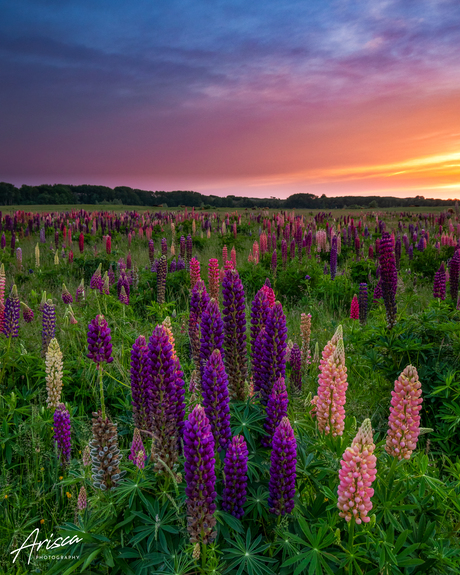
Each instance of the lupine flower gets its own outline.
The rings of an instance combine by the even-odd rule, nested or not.
[[[331,280],[334,280],[336,275],[337,269],[337,248],[338,250],[337,241],[337,236],[333,236],[331,243],[330,260],[330,272]]]
[[[86,490],[84,486],[82,486],[79,492],[78,498],[77,501],[77,507],[78,511],[82,511],[87,508],[87,495]]]
[[[416,368],[409,364],[395,382],[395,387],[392,393],[389,421],[389,427],[386,442],[386,450],[388,454],[399,459],[410,459],[411,454],[416,447],[420,430],[420,416],[419,414],[423,400],[421,396],[422,392],[421,386]]]
[[[19,246],[16,250],[16,254],[17,264],[20,269],[22,268],[22,250]]]
[[[201,279],[200,276],[200,265],[199,261],[195,258],[192,258],[190,262],[190,273],[191,287],[192,291],[197,282]]]
[[[46,358],[45,362],[46,368],[47,405],[47,407],[53,410],[57,408],[61,400],[61,395],[63,384],[63,371],[62,354],[60,347],[56,338],[52,338],[46,353]]]
[[[396,304],[395,299],[397,284],[397,274],[395,258],[393,250],[393,240],[388,232],[383,232],[380,244],[380,262],[382,286],[382,292],[386,310],[388,328],[390,329],[396,324]]]
[[[101,292],[102,286],[102,275],[101,270],[102,264],[98,264],[100,265],[98,267],[91,278],[90,283],[90,289],[97,289]]]
[[[83,451],[82,458],[82,462],[85,467],[91,464],[91,457],[90,448],[88,444],[84,449]]]
[[[312,400],[313,409],[311,414],[317,418],[319,431],[323,432],[326,434],[332,433],[333,437],[343,434],[345,414],[344,406],[346,402],[346,391],[348,386],[347,377],[347,369],[345,365],[345,353],[343,339],[337,337],[337,330],[335,335],[328,344],[323,352],[323,358],[320,363],[320,368],[318,394]]]
[[[110,264],[108,272],[109,281],[109,285],[112,286],[115,282],[116,281],[115,274],[112,268],[112,264]]]
[[[50,342],[55,336],[56,322],[55,307],[51,299],[48,299],[45,304],[43,309],[42,324],[42,352],[44,356],[48,349]]]
[[[218,303],[219,299],[219,266],[218,259],[212,258],[209,261],[208,276],[210,295],[210,297],[215,299]]]
[[[5,249],[6,245],[6,240],[5,233],[2,233],[1,239],[0,241],[0,245],[1,249]]]
[[[260,392],[262,405],[266,405],[274,382],[280,377],[285,377],[285,362],[287,331],[286,324],[286,318],[283,312],[281,303],[276,302],[273,308],[272,307],[266,323],[265,330],[258,336],[262,335],[260,349],[262,356],[259,362],[255,365],[254,374],[254,388],[256,392]]]
[[[288,405],[289,401],[284,379],[280,377],[275,383],[269,397],[266,410],[266,418],[264,422],[264,428],[266,435],[262,437],[261,442],[264,447],[271,448],[272,444],[272,440],[276,429],[283,418],[287,416]]]
[[[68,262],[70,265],[73,261],[74,255],[72,250],[70,250],[68,256]]]
[[[118,447],[117,424],[110,421],[107,417],[103,418],[100,410],[97,412],[93,412],[92,429],[93,437],[89,445],[91,449],[92,471],[93,484],[94,488],[104,491],[109,490],[114,490],[123,476],[126,474],[126,471],[120,471],[119,466],[122,456]]]
[[[53,416],[54,424],[53,426],[54,430],[54,440],[57,445],[60,456],[61,464],[64,464],[70,461],[71,451],[71,435],[70,414],[63,403],[59,403],[54,413],[54,418]]]
[[[375,492],[371,486],[376,476],[376,458],[373,453],[375,449],[372,428],[370,420],[366,419],[361,426],[350,447],[346,449],[342,457],[339,473],[340,483],[338,489],[338,501],[337,505],[340,510],[339,515],[349,523],[354,517],[356,524],[367,523],[371,520],[368,514],[372,508],[371,498]]]
[[[155,250],[154,245],[154,241],[151,239],[150,238],[148,245],[148,249],[150,265],[152,265],[155,258],[154,255]]]
[[[108,326],[107,322],[102,314],[98,314],[88,325],[87,339],[88,347],[88,352],[87,357],[98,364],[105,362],[108,363],[113,363],[111,337],[111,331]]]
[[[62,296],[62,300],[65,304],[69,304],[73,303],[73,298],[71,294],[64,283],[63,284],[62,289],[62,293],[61,298]]]
[[[126,260],[126,266],[127,270],[131,270],[132,268],[132,258],[131,253],[129,250]]]
[[[273,290],[270,285],[267,285],[267,279],[264,285],[261,289],[265,294],[267,298],[270,309],[271,307],[272,309],[275,304],[275,294]]]
[[[254,371],[255,346],[257,338],[264,327],[270,311],[268,299],[264,291],[261,289],[256,294],[251,307],[251,326],[250,330],[251,338],[251,362],[252,370]]]
[[[356,320],[359,319],[359,304],[358,299],[356,293],[353,297],[351,304],[350,311],[350,319]]]
[[[148,359],[148,350],[145,337],[140,335],[134,343],[131,352],[131,386],[133,413],[134,421],[136,428],[147,431],[151,431],[151,418],[149,402],[149,379],[150,373]]]
[[[108,274],[108,272],[106,271],[103,277],[103,282],[102,293],[105,295],[110,295],[110,282]]]
[[[291,379],[292,389],[301,390],[302,384],[302,378],[301,374],[302,364],[301,352],[298,344],[294,343],[291,352],[290,360],[291,366]]]
[[[458,290],[459,286],[460,266],[460,249],[457,249],[454,254],[450,262],[449,269],[450,267],[450,294],[453,301],[455,302],[457,298]]]
[[[109,234],[106,238],[106,253],[110,255],[111,253],[111,237]]]
[[[117,287],[118,299],[124,303],[126,303],[121,299],[120,295],[121,297],[122,288],[124,288],[125,294],[128,298],[128,302],[129,304],[129,299],[130,289],[129,280],[124,270],[122,270],[119,277],[117,284]]]
[[[374,293],[373,298],[374,303],[375,303],[380,299],[383,297],[382,290],[382,282],[380,278],[374,289]]]
[[[167,264],[167,260],[165,255],[162,255],[160,259],[158,264],[157,275],[157,302],[161,305],[165,303],[165,290],[166,286]]]
[[[3,334],[7,337],[13,338],[18,337],[19,331],[20,307],[20,301],[15,283],[12,287],[11,292],[9,297],[7,297],[4,309]]]
[[[185,259],[186,255],[186,246],[185,237],[183,236],[181,236],[179,241],[180,247],[180,253],[181,257]]]
[[[304,374],[311,361],[310,347],[311,327],[311,314],[301,313],[301,319],[300,328],[302,343],[301,353],[302,371]]]
[[[248,456],[248,449],[244,437],[240,435],[233,437],[226,454],[224,468],[224,487],[222,495],[222,509],[238,519],[242,519],[244,515],[244,511],[243,507],[246,501],[247,474]]]
[[[205,284],[203,280],[199,280],[195,285],[192,291],[190,306],[189,325],[189,334],[192,356],[197,370],[201,373],[200,368],[200,345],[201,331],[200,327],[202,314],[209,302],[209,296],[206,290]]]
[[[80,253],[83,253],[84,249],[84,234],[81,232],[79,236],[79,249]]]
[[[245,298],[244,288],[238,273],[236,270],[228,270],[222,283],[224,336],[225,364],[228,377],[229,389],[231,397],[244,401],[244,388],[247,375]]]
[[[146,452],[142,440],[139,429],[135,428],[134,431],[133,438],[130,449],[130,454],[128,458],[132,461],[137,465],[138,456],[140,452],[142,456],[142,468],[144,467],[144,463],[147,458]]]
[[[360,283],[359,292],[359,318],[361,325],[365,324],[367,320],[368,294],[367,289],[367,283]]]
[[[276,429],[273,437],[272,444],[268,504],[270,512],[279,515],[290,514],[294,507],[295,486],[296,472],[296,441],[293,430],[288,418],[284,417]]]
[[[213,351],[218,348],[223,356],[223,350],[222,348],[224,339],[223,330],[223,323],[217,302],[213,297],[211,299],[202,314],[201,323],[200,357],[201,377],[203,374],[205,366]]]
[[[228,379],[219,349],[215,349],[211,355],[205,366],[201,384],[203,400],[203,404],[205,412],[211,426],[212,433],[216,444],[217,450],[226,449],[231,438],[230,419],[229,400]]]
[[[216,508],[214,441],[210,425],[203,408],[198,404],[190,414],[185,424],[184,436],[185,472],[187,504],[187,529],[190,536],[190,542],[207,544],[213,541],[217,534],[214,530],[216,523],[214,515]]]
[[[32,309],[23,302],[21,302],[21,303],[23,307],[23,318],[26,323],[30,323],[33,321],[34,317],[34,313]]]
[[[283,239],[281,243],[282,261],[283,269],[285,270],[287,266],[287,243],[285,239]]]
[[[446,293],[446,274],[445,269],[443,261],[437,272],[435,273],[433,291],[433,297],[438,298],[445,301]]]
[[[85,300],[85,293],[84,280],[82,279],[76,291],[76,302],[83,301]]]

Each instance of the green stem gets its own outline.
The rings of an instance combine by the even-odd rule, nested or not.
[[[201,555],[202,559],[202,567],[204,571],[206,569],[207,555],[207,547],[204,543],[200,546],[202,547],[202,551]]]
[[[356,519],[352,518],[349,524],[349,537],[348,542],[351,549],[353,548],[354,544],[354,534],[355,524],[355,520]]]
[[[8,344],[6,352],[3,360],[3,364],[1,373],[0,378],[0,383],[3,382],[3,379],[6,365],[9,354],[11,344],[12,336],[10,335],[8,339]]]
[[[100,391],[101,409],[102,419],[105,419],[105,404],[103,386],[103,369],[101,364],[98,364],[99,374],[99,387]]]

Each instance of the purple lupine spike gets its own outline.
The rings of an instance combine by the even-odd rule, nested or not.
[[[335,235],[332,239],[331,245],[330,258],[330,274],[331,280],[334,280],[337,272],[337,257],[338,245],[337,238]]]
[[[133,417],[136,428],[145,431],[151,431],[151,417],[149,403],[150,384],[149,381],[150,375],[148,359],[148,347],[144,336],[139,336],[134,343],[131,352],[131,388],[133,412]]]
[[[246,339],[245,296],[243,285],[237,271],[232,269],[226,271],[222,284],[223,306],[224,340],[225,357],[224,361],[228,377],[230,397],[240,400],[244,400],[245,396],[245,383],[247,376]]]
[[[6,299],[5,306],[3,312],[3,325],[2,332],[7,337],[15,338],[18,337],[19,331],[20,307],[20,300],[18,294],[16,285],[13,285],[10,294]]]
[[[413,244],[410,244],[409,248],[408,249],[408,258],[411,262],[413,259]]]
[[[396,303],[395,299],[397,284],[397,274],[395,258],[393,248],[393,240],[388,232],[383,232],[380,244],[380,259],[379,257],[381,271],[382,291],[384,301],[386,310],[387,324],[389,330],[396,324]]]
[[[270,312],[266,323],[265,330],[260,342],[260,350],[262,357],[254,369],[254,392],[260,392],[262,405],[266,405],[274,382],[280,377],[285,377],[286,336],[287,337],[286,319],[280,302],[276,302]]]
[[[63,282],[61,298],[64,303],[65,304],[69,304],[73,303],[73,297],[69,291],[64,283]]]
[[[291,352],[290,356],[291,370],[291,379],[292,389],[300,391],[302,386],[301,372],[302,366],[301,352],[299,347],[297,343],[294,343]]]
[[[167,331],[163,325],[157,325],[150,337],[148,347],[149,369],[150,374],[149,383],[149,408],[152,418],[152,430],[153,434],[152,451],[152,457],[157,472],[165,472],[165,465],[172,470],[177,461],[179,444],[179,431],[177,425],[177,405],[176,366],[172,348]]]
[[[100,291],[102,290],[103,284],[101,269],[102,265],[100,263],[97,269],[92,276],[90,282],[90,289],[97,289]]]
[[[231,438],[230,420],[229,399],[228,380],[222,359],[220,351],[215,349],[206,364],[202,379],[202,388],[203,404],[206,415],[210,423],[213,436],[216,444],[217,450],[226,449]]]
[[[112,265],[111,263],[108,271],[109,285],[111,286],[115,283],[116,279],[114,271],[112,267]]]
[[[449,265],[450,271],[450,294],[453,301],[456,302],[457,298],[458,290],[459,286],[460,266],[460,249],[457,249],[454,254],[451,260]]]
[[[202,406],[197,405],[190,414],[185,424],[184,434],[185,472],[187,504],[187,529],[192,543],[208,544],[214,540],[216,536],[214,529],[216,522],[214,515],[216,508],[214,440],[209,422]]]
[[[41,243],[45,243],[46,241],[45,235],[45,231],[44,227],[41,227],[40,230],[40,241]]]
[[[264,429],[267,435],[263,436],[261,440],[262,445],[267,448],[272,448],[272,440],[276,429],[284,417],[287,417],[288,401],[288,395],[285,384],[284,378],[280,378],[275,383],[273,387],[267,404],[266,413],[266,418],[264,424]]]
[[[214,349],[219,349],[223,356],[223,348],[222,348],[224,339],[223,330],[223,322],[217,301],[212,297],[202,314],[201,325],[200,354],[201,378],[203,374],[205,366]]]
[[[379,279],[374,289],[374,293],[373,298],[374,303],[376,302],[383,297],[381,283],[381,279]]]
[[[143,459],[142,463],[144,463],[147,457],[145,448],[138,428],[135,428],[134,431],[133,438],[130,449],[130,455],[127,457],[137,465],[138,461],[138,456],[140,452],[143,454]]]
[[[222,496],[222,509],[238,519],[242,519],[244,515],[244,505],[246,501],[247,474],[248,460],[248,449],[243,436],[239,435],[233,438],[227,450],[224,465],[224,474],[225,478]]]
[[[51,299],[48,299],[44,305],[43,309],[42,322],[42,353],[46,354],[50,341],[55,337],[56,322],[55,307]]]
[[[87,339],[88,347],[88,352],[87,357],[98,364],[105,362],[108,363],[113,363],[111,336],[111,331],[106,320],[102,314],[98,314],[88,325]]]
[[[170,273],[174,273],[176,270],[176,260],[174,257],[171,261],[169,271]]]
[[[276,515],[283,515],[291,513],[294,507],[295,486],[296,472],[296,441],[292,427],[287,417],[284,417],[276,429],[272,441],[272,445],[268,503],[270,512]]]
[[[203,280],[199,280],[195,285],[192,291],[190,306],[189,325],[189,335],[191,347],[192,357],[195,363],[196,369],[200,371],[200,327],[202,314],[209,302],[209,296],[206,290],[205,284]]]
[[[148,243],[148,249],[150,265],[152,265],[154,260],[154,252],[155,254],[154,242],[151,238]]]
[[[128,278],[125,272],[122,270],[119,277],[117,284],[117,288],[118,298],[121,302],[122,301],[120,298],[122,288],[124,287],[125,292],[128,299],[129,301],[130,290],[130,286]]]
[[[179,271],[185,269],[185,262],[182,256],[179,256],[178,259],[176,270],[177,271]]]
[[[446,293],[446,273],[443,261],[441,265],[435,274],[434,278],[433,295],[434,298],[438,298],[445,301]]]
[[[53,420],[54,418],[54,440],[58,447],[58,451],[60,455],[61,464],[65,464],[70,461],[71,451],[71,434],[70,415],[67,409],[63,403],[59,403],[54,413]]]
[[[270,310],[269,303],[266,292],[260,289],[256,294],[251,307],[251,326],[250,330],[251,338],[251,363],[252,371],[254,371],[255,348],[255,344],[260,332],[265,326]]]
[[[162,238],[161,241],[161,247],[162,255],[167,256],[167,242],[166,238]]]
[[[157,269],[157,302],[161,305],[165,303],[165,290],[166,286],[167,264],[167,259],[165,255],[162,255],[159,261]]]
[[[186,256],[186,245],[185,238],[186,237],[182,236],[180,238],[180,255],[184,260]]]
[[[1,249],[5,249],[6,245],[6,240],[5,233],[2,233],[1,239],[0,241],[0,245]]]
[[[295,245],[295,241],[294,237],[291,241],[290,246],[290,258],[293,259],[295,258],[295,249],[296,243]]]
[[[367,284],[365,283],[360,283],[359,292],[359,318],[361,325],[365,324],[367,320],[368,297]]]

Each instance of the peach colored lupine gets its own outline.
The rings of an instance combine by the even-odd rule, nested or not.
[[[361,426],[350,447],[346,449],[342,457],[339,473],[340,483],[338,489],[338,501],[337,505],[340,510],[339,516],[349,522],[354,518],[357,524],[370,522],[368,515],[372,508],[371,498],[375,491],[371,486],[376,476],[376,458],[373,453],[375,449],[372,428],[370,420],[366,419]]]
[[[190,262],[190,271],[191,289],[194,289],[193,288],[197,282],[201,279],[200,276],[200,264],[198,260],[194,257],[193,257]]]
[[[419,414],[423,400],[421,396],[422,392],[421,385],[416,368],[412,365],[408,365],[395,382],[395,387],[392,393],[389,421],[389,425],[386,442],[386,450],[388,454],[399,459],[409,459],[413,451],[416,447],[420,430],[420,416]]]
[[[253,244],[253,256],[255,264],[258,264],[259,262],[259,245],[257,241],[256,240]]]
[[[225,263],[228,259],[228,250],[226,245],[224,245],[222,251],[222,261]]]
[[[217,258],[211,258],[209,261],[209,270],[208,275],[209,285],[210,297],[215,299],[217,302],[219,299],[219,286],[220,282],[219,265]]]

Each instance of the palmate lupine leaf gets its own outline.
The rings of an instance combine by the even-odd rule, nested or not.
[[[271,545],[261,543],[263,535],[259,535],[254,541],[251,541],[251,530],[248,529],[245,542],[240,535],[235,534],[235,541],[229,540],[232,547],[224,549],[224,559],[229,562],[226,573],[237,570],[235,575],[271,575],[275,573],[268,565],[277,563],[275,559],[262,555]]]
[[[248,490],[249,492],[246,503],[245,508],[246,515],[250,516],[256,520],[260,518],[265,518],[269,517],[268,506],[268,490],[263,488],[260,485],[256,491],[250,487]]]

